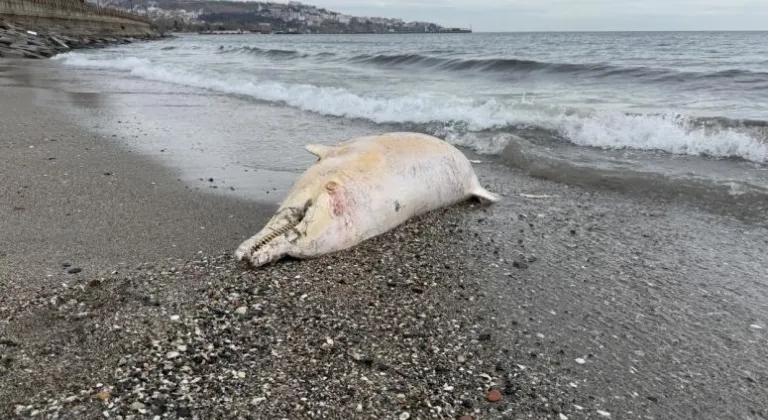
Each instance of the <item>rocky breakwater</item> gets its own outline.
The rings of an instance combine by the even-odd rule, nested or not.
[[[158,34],[152,35],[124,37],[78,36],[68,36],[63,28],[52,27],[46,28],[30,28],[4,21],[0,17],[0,58],[28,58],[37,59],[48,58],[60,53],[75,49],[96,48],[117,44],[124,44],[161,38],[165,36]]]

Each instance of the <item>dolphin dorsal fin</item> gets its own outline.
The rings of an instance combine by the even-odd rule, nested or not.
[[[326,157],[335,147],[319,144],[309,144],[305,146],[306,150],[315,155],[320,159]]]

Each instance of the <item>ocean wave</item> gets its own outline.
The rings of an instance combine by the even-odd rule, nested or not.
[[[504,146],[502,141],[487,142],[487,136],[478,136],[479,141],[472,141],[472,132],[495,131],[520,133],[532,129],[555,133],[559,138],[581,146],[615,149],[657,150],[675,154],[700,155],[721,158],[737,158],[768,164],[768,146],[765,126],[756,123],[739,125],[732,121],[728,124],[704,123],[699,119],[676,114],[632,115],[617,111],[596,111],[564,109],[552,106],[537,106],[516,102],[456,97],[448,94],[422,93],[392,97],[362,95],[340,88],[315,86],[310,84],[287,84],[270,81],[245,81],[241,78],[223,79],[221,75],[203,74],[161,67],[143,58],[93,59],[82,53],[70,52],[53,58],[69,66],[117,70],[145,79],[194,87],[229,94],[246,95],[259,100],[277,103],[324,115],[367,120],[375,123],[425,127],[436,133],[485,153],[498,153]]]
[[[242,53],[280,59],[296,59],[309,58],[356,64],[380,66],[392,68],[407,67],[416,67],[446,71],[501,74],[532,73],[536,72],[600,78],[630,78],[651,82],[690,82],[701,81],[705,82],[721,80],[737,83],[761,84],[764,88],[768,81],[768,72],[755,71],[744,69],[730,69],[707,72],[681,71],[665,68],[634,66],[620,66],[601,63],[561,63],[509,58],[470,59],[420,54],[362,54],[348,57],[326,52],[314,54],[304,53],[294,50],[271,49],[249,46],[227,48],[222,46],[218,52],[227,54]],[[447,54],[452,50],[430,50],[425,54]]]
[[[307,57],[308,55],[295,50],[272,49],[268,49],[250,46],[234,47],[228,48],[221,46],[218,52],[224,54],[239,53],[243,53],[261,56],[264,56],[276,58],[296,58]]]
[[[621,69],[606,65],[590,65],[542,62],[530,60],[500,58],[488,59],[468,59],[448,58],[417,54],[396,54],[392,55],[382,54],[360,54],[347,59],[351,63],[391,66],[417,65],[423,67],[438,68],[443,70],[464,71],[498,72],[513,71],[539,71],[544,70],[567,73],[576,73],[584,71],[617,70]]]
[[[537,72],[606,78],[614,77],[643,79],[651,81],[666,81],[725,80],[750,83],[768,82],[768,73],[743,69],[731,69],[712,72],[684,72],[673,69],[650,67],[625,67],[600,63],[557,63],[531,60],[507,58],[473,59],[460,59],[417,54],[362,54],[346,59],[351,63],[392,67],[413,66],[448,71],[456,71],[490,73],[528,73]]]

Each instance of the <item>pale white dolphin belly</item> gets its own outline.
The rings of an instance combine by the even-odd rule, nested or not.
[[[496,202],[499,198],[481,186],[469,160],[456,148],[443,140],[423,134],[397,132],[351,139],[336,146],[308,145],[307,149],[318,157],[318,161],[299,177],[276,213],[262,230],[241,244],[235,252],[237,260],[246,260],[256,267],[286,256],[308,258],[342,250],[390,230],[413,217],[475,197],[485,202]]]

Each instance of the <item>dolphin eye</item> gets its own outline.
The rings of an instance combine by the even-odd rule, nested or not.
[[[339,185],[337,182],[333,181],[328,181],[330,182],[326,183],[325,188],[327,191],[332,192],[336,191],[339,187]]]

